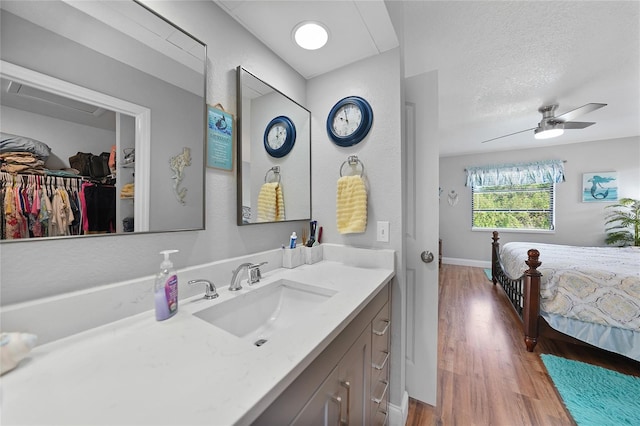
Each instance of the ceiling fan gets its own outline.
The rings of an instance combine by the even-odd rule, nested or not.
[[[547,139],[562,135],[565,129],[583,129],[596,123],[592,122],[581,122],[571,121],[578,117],[608,105],[601,103],[589,103],[573,110],[567,112],[558,116],[553,115],[559,104],[554,104],[540,107],[538,110],[542,115],[542,119],[536,127],[497,137],[481,142],[483,143],[525,132],[533,130],[535,139]]]

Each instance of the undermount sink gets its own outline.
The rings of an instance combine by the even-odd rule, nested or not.
[[[268,341],[273,334],[299,323],[316,307],[326,301],[337,292],[332,290],[282,279],[261,288],[256,288],[249,292],[237,295],[228,300],[194,313],[193,315],[242,339],[260,346]]]

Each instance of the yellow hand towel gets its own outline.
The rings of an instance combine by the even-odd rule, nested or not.
[[[264,222],[281,221],[285,220],[284,201],[282,189],[278,182],[274,182],[262,184],[262,186],[258,198],[258,209],[257,222]]]
[[[352,233],[360,233],[365,232],[367,221],[367,195],[364,181],[361,177],[357,176],[343,176],[338,180],[337,189],[337,199],[336,204],[337,212],[337,226],[338,230],[341,234]]]

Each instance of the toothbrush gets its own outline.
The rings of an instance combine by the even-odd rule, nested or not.
[[[312,247],[315,242],[315,238],[317,223],[317,221],[312,221],[311,220],[310,225],[311,232],[309,240],[307,242],[306,246],[308,247]]]

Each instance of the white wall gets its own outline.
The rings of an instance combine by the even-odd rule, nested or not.
[[[286,242],[295,225],[291,223],[236,227],[236,191],[235,172],[207,169],[205,186],[206,194],[206,230],[138,235],[102,236],[36,241],[6,242],[0,244],[0,298],[3,305],[129,279],[155,273],[162,259],[158,252],[163,249],[174,248],[181,250],[174,258],[174,263],[179,268],[279,247]],[[207,104],[221,103],[228,112],[236,113],[236,67],[241,64],[261,73],[261,77],[303,105],[306,101],[306,81],[212,2],[179,2],[159,1],[146,3],[167,18],[208,45]]]
[[[440,158],[440,185],[443,191],[440,201],[440,235],[443,241],[443,256],[456,263],[470,261],[490,262],[491,231],[471,231],[471,190],[465,186],[465,167],[470,166],[555,159],[565,160],[565,182],[556,185],[556,230],[553,234],[500,232],[500,242],[525,241],[586,246],[602,246],[606,235],[604,222],[605,206],[612,203],[581,203],[582,173],[591,172],[618,171],[619,196],[640,199],[640,137],[631,137],[612,140],[598,141],[534,149],[505,151],[493,153],[446,157]],[[454,189],[459,195],[459,203],[453,207],[448,204],[446,196]]]
[[[322,242],[334,243],[366,248],[384,248],[396,250],[396,277],[393,281],[392,296],[393,328],[400,327],[400,322],[394,320],[404,310],[401,304],[400,287],[404,285],[403,272],[399,266],[402,262],[402,246],[401,135],[401,80],[399,50],[395,50],[364,60],[309,80],[307,93],[312,114],[312,195],[313,217],[323,229]],[[366,231],[360,234],[339,234],[336,224],[336,189],[341,164],[353,153],[364,163],[366,179],[368,183],[368,219]],[[337,101],[352,94],[365,98],[371,105],[374,117],[372,127],[367,137],[357,145],[350,147],[341,147],[334,144],[326,134],[326,116]],[[400,406],[400,399],[404,390],[404,380],[400,371],[400,365],[403,361],[401,354],[401,359],[395,359],[391,367],[391,376],[400,379],[391,381],[391,403]],[[390,221],[390,241],[386,243],[376,241],[376,221]],[[399,340],[392,340],[392,354],[404,353]],[[394,334],[401,334],[394,330]]]

